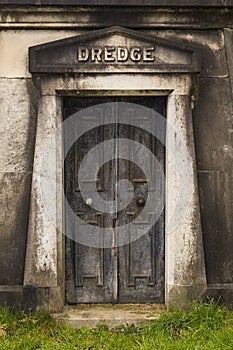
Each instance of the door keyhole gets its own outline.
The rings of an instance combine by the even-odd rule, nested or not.
[[[145,199],[142,197],[140,197],[136,199],[136,202],[137,206],[141,208],[145,206]]]

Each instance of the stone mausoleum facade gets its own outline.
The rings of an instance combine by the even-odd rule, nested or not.
[[[209,295],[231,306],[233,301],[233,99],[233,0],[127,0],[0,0],[0,231],[0,304],[25,308],[45,308],[52,311],[59,311],[67,304],[90,303],[162,303],[186,308],[193,299],[204,298]],[[78,177],[80,163],[88,152],[105,140],[105,147],[94,157],[82,178]],[[117,182],[125,178],[133,185],[129,190],[120,191]],[[99,204],[113,199],[113,209],[108,216]],[[104,167],[92,174],[96,158],[106,159]],[[127,208],[118,210],[130,191],[134,193]],[[149,178],[139,168],[150,164]],[[131,225],[124,234],[120,237],[121,227],[127,223]],[[153,211],[160,212],[152,223]],[[149,199],[153,203],[148,210]]]

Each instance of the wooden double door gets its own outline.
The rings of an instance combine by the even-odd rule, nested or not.
[[[88,97],[65,97],[63,101],[64,120],[77,113],[77,128],[84,123],[88,123],[88,130],[72,146],[66,156],[64,170],[64,189],[66,198],[73,211],[82,221],[79,227],[73,225],[74,237],[65,237],[65,269],[66,291],[66,303],[72,304],[81,303],[139,303],[156,302],[160,303],[164,301],[164,209],[154,225],[136,240],[127,239],[125,244],[117,244],[118,229],[130,222],[134,228],[141,227],[150,221],[150,215],[139,220],[139,215],[142,211],[148,196],[148,185],[145,173],[140,165],[128,159],[117,157],[117,149],[122,138],[130,141],[131,153],[140,154],[140,145],[144,146],[154,154],[160,165],[159,169],[150,169],[156,182],[164,174],[165,154],[163,144],[155,137],[143,128],[127,124],[127,118],[132,111],[131,104],[134,104],[134,111],[137,124],[141,122],[151,126],[152,130],[154,126],[154,113],[142,115],[142,106],[152,109],[165,117],[166,97],[145,96],[114,97],[116,96]],[[101,165],[96,178],[92,179],[86,173],[86,181],[92,181],[96,183],[96,190],[105,201],[121,201],[121,193],[117,193],[117,184],[119,180],[126,179],[131,182],[132,186],[131,200],[125,208],[121,208],[114,213],[109,213],[93,208],[91,196],[85,200],[79,188],[78,175],[80,164],[87,154],[99,144],[113,139],[111,146],[113,158]],[[82,232],[83,225],[90,225],[96,229],[107,228],[112,230],[113,239],[111,244],[104,246],[97,246],[90,244],[80,243],[77,232]],[[115,123],[101,123],[96,127],[95,120],[103,118],[103,104],[109,108],[109,113],[115,113]],[[125,122],[118,123],[118,106],[123,103],[125,107]],[[164,187],[157,194],[157,200],[164,200]],[[140,106],[140,114],[135,113],[135,105]],[[69,219],[65,213],[65,221],[68,228]],[[93,242],[95,244],[95,235],[92,230]],[[92,106],[91,112],[87,108]],[[104,147],[101,152],[106,152]],[[97,157],[103,157],[99,153]],[[127,235],[131,234],[127,231]]]

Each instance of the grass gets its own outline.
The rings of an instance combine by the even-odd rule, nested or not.
[[[51,350],[67,350],[116,349],[163,350],[175,349],[180,350],[206,350],[216,349],[233,350],[233,313],[223,306],[220,306],[215,302],[211,300],[208,303],[194,304],[191,309],[185,312],[180,311],[166,312],[157,320],[150,323],[150,325],[138,327],[133,325],[129,326],[122,326],[118,327],[113,330],[108,330],[107,325],[100,325],[98,328],[90,330],[84,328],[77,330],[73,329],[61,324],[54,322],[49,314],[45,312],[36,313],[29,315],[22,313],[15,313],[7,309],[0,309],[0,350],[14,349],[21,350],[32,350],[36,349]]]

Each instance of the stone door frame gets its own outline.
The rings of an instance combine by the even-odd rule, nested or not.
[[[31,193],[31,205],[25,266],[24,287],[32,288],[37,297],[37,306],[56,311],[61,310],[64,305],[64,244],[62,234],[56,227],[61,227],[63,218],[62,197],[62,173],[61,154],[62,146],[61,135],[55,140],[54,155],[54,162],[48,171],[50,177],[54,179],[56,184],[53,188],[54,203],[53,214],[56,221],[56,225],[51,222],[46,212],[40,185],[41,165],[48,138],[63,121],[62,108],[62,98],[66,95],[80,96],[87,93],[99,94],[152,95],[167,95],[167,122],[175,127],[176,133],[167,131],[166,146],[167,150],[172,149],[173,156],[166,150],[166,186],[165,225],[165,302],[167,306],[186,307],[194,299],[201,297],[206,290],[206,279],[197,181],[195,151],[192,122],[191,95],[193,77],[189,74],[110,74],[89,74],[65,76],[52,74],[47,76],[34,74],[33,79],[40,92],[33,174]],[[169,222],[172,216],[174,206],[178,204],[178,210],[183,211],[182,204],[177,203],[177,192],[186,190],[179,187],[175,166],[175,162],[182,163],[182,157],[189,159],[189,166],[183,169],[183,182],[189,186],[185,188],[190,194],[182,219],[177,224],[173,216],[173,223]],[[181,146],[179,138],[183,141]]]

